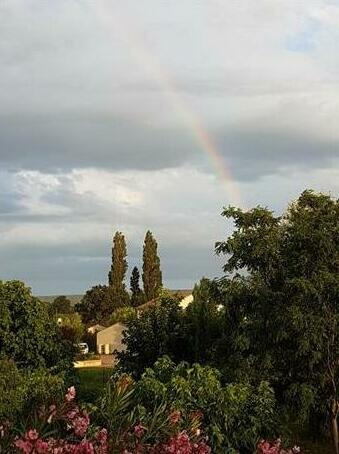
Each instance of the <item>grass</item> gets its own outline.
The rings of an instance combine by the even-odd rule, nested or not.
[[[324,440],[316,442],[305,440],[301,442],[301,446],[305,449],[305,453],[308,454],[332,454],[333,452],[332,446],[330,440],[325,440],[324,438]]]
[[[79,400],[92,403],[96,401],[100,397],[101,397],[105,389],[105,386],[109,378],[111,373],[111,369],[101,368],[81,368],[77,369],[77,374],[79,381],[77,388]]]

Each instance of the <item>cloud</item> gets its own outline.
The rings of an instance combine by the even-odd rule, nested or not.
[[[148,228],[153,231],[158,241],[165,283],[169,287],[189,287],[204,275],[211,277],[220,275],[223,258],[217,259],[214,254],[214,243],[227,237],[232,226],[219,215],[224,205],[228,205],[232,200],[223,183],[210,174],[184,167],[180,169],[170,169],[154,171],[106,171],[94,169],[79,169],[59,175],[23,171],[16,173],[2,173],[1,182],[6,180],[16,190],[16,198],[21,208],[10,215],[0,217],[1,253],[0,273],[3,279],[21,278],[31,284],[36,293],[79,293],[99,282],[105,283],[109,266],[112,236],[116,229],[125,232],[128,245],[128,258],[130,270],[134,265],[141,266],[142,246],[145,232]],[[276,209],[278,213],[306,187],[338,193],[339,174],[337,170],[316,170],[310,177],[308,171],[279,176],[275,175],[267,176],[254,183],[249,181],[240,185],[245,205],[249,207],[260,203]],[[4,188],[0,182],[0,193]]]
[[[91,285],[106,279],[113,230],[125,231],[129,244],[130,262],[139,264],[144,233],[149,227],[158,237],[166,283],[173,287],[189,287],[202,275],[216,276],[221,268],[213,253],[213,243],[229,234],[231,228],[219,215],[222,206],[235,202],[228,183],[220,180],[203,138],[209,135],[231,171],[234,184],[242,195],[245,207],[263,203],[279,211],[306,186],[338,194],[339,109],[337,4],[333,1],[317,0],[199,1],[194,0],[163,2],[151,0],[146,4],[132,0],[112,3],[108,0],[61,0],[57,2],[33,0],[1,0],[0,5],[0,187],[1,277],[26,279],[38,293],[82,292]]]
[[[239,130],[236,132],[226,133],[219,138],[219,150],[222,150],[224,156],[232,165],[231,167],[235,178],[246,181],[250,180],[255,181],[267,175],[291,174],[293,170],[305,171],[324,168],[338,167],[339,163],[339,142],[330,140],[332,138],[321,140],[301,135],[293,134],[284,134],[279,131],[262,131],[255,129],[251,130]]]
[[[155,169],[180,165],[196,152],[193,140],[186,131],[155,128],[146,124],[139,124],[134,121],[105,115],[65,115],[55,116],[1,116],[0,121],[0,162],[7,167],[29,169],[50,170],[67,169],[83,167],[95,167],[121,169]]]

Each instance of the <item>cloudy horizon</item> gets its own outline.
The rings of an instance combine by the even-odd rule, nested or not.
[[[110,261],[112,236],[117,229],[126,235],[129,267],[140,266],[144,234],[149,228],[158,240],[165,286],[172,288],[190,288],[203,276],[213,277],[221,274],[222,260],[214,256],[214,243],[230,234],[230,226],[220,215],[223,206],[239,204],[246,208],[260,204],[281,213],[306,187],[339,196],[339,0],[242,0],[184,0],[113,1],[105,0],[0,0],[0,205],[1,253],[0,279],[21,279],[31,286],[35,294],[81,294],[93,285],[106,282]]]

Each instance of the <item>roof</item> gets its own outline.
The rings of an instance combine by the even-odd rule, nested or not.
[[[186,308],[189,303],[193,301],[192,290],[171,290],[170,292],[174,295],[179,297],[180,299],[180,305],[184,308]],[[153,307],[159,302],[159,298],[155,298],[155,299],[149,301],[137,307],[137,311],[141,311],[142,312],[146,310],[151,307]]]
[[[122,335],[123,331],[127,328],[122,324],[120,323],[116,323],[102,330],[97,333],[97,345],[104,344],[111,344],[117,346],[121,345],[122,339]]]
[[[87,331],[91,331],[95,330],[97,332],[105,329],[105,326],[104,326],[100,324],[94,324],[96,325],[92,325],[87,328]]]

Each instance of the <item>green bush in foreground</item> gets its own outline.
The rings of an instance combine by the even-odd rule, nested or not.
[[[257,387],[241,384],[230,384],[225,386],[221,384],[219,372],[210,367],[197,364],[190,365],[184,362],[176,365],[167,357],[163,357],[156,362],[153,368],[147,369],[136,386],[137,399],[149,412],[157,405],[164,403],[174,411],[178,411],[184,420],[189,419],[192,414],[200,412],[202,419],[202,425],[210,441],[213,453],[219,453],[232,452],[231,449],[253,451],[260,437],[273,435],[274,431],[275,403],[274,393],[267,382],[263,382]]]
[[[64,390],[64,381],[62,376],[50,374],[47,370],[37,370],[33,372],[27,372],[19,371],[15,364],[12,360],[2,359],[0,361],[0,421],[9,420],[16,424],[29,420],[34,421],[36,414],[33,410],[43,406],[47,407],[51,404],[60,400]]]

